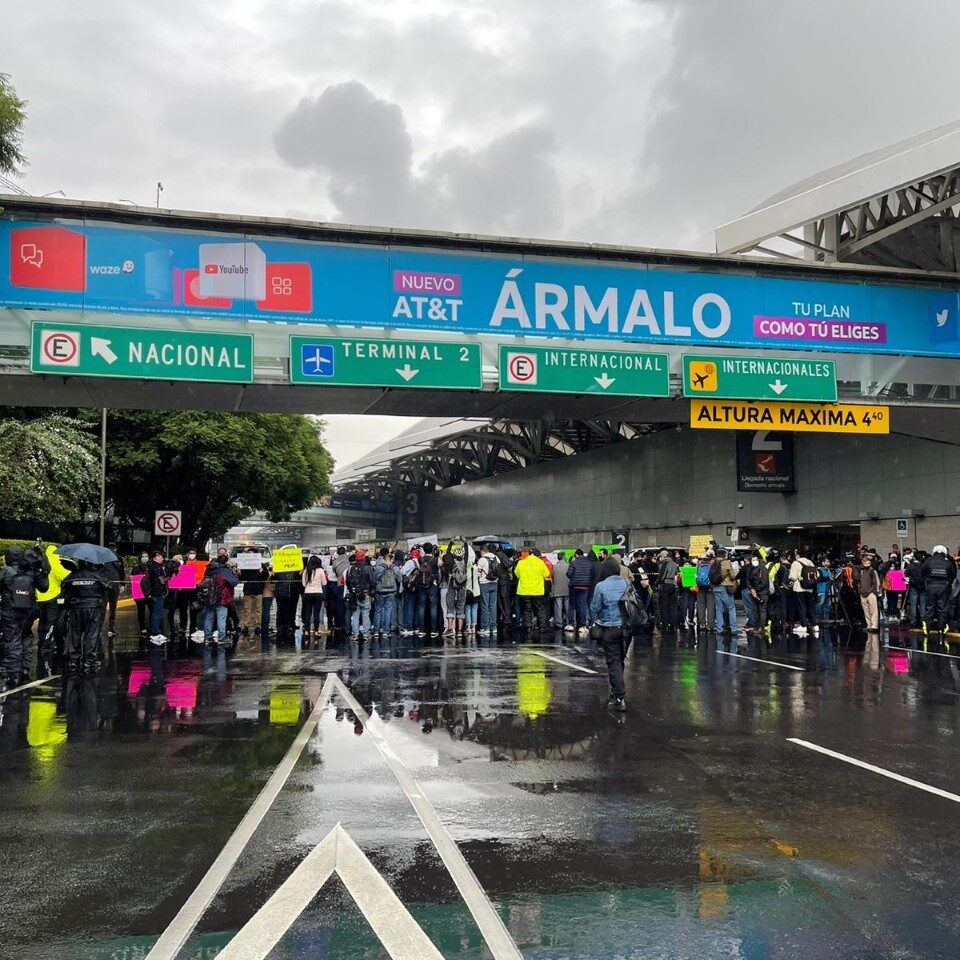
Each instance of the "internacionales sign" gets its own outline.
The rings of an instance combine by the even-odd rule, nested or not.
[[[692,397],[710,397],[736,399],[815,401],[835,402],[837,398],[835,362],[801,358],[787,358],[748,356],[717,356],[683,355],[684,395]]]
[[[690,426],[699,429],[765,429],[782,431],[869,434],[886,434],[890,432],[889,411],[886,407],[848,404],[832,405],[756,402],[728,402],[704,400],[691,400]]]

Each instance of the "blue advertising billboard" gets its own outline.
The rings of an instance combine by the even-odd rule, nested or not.
[[[610,261],[419,249],[370,244],[305,241],[82,221],[38,222],[0,219],[0,306],[116,313],[155,314],[412,330],[612,340],[625,342],[960,357],[960,300],[956,289],[759,276]]]

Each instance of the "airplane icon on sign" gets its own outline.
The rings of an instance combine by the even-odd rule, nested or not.
[[[304,377],[330,378],[334,376],[335,369],[334,348],[332,344],[303,344],[301,350],[301,367]]]
[[[691,364],[689,370],[690,386],[693,391],[700,392],[713,392],[717,390],[717,365],[713,362],[704,362],[695,365]]]

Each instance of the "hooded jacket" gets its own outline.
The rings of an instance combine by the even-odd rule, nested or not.
[[[46,591],[49,587],[48,576],[39,562],[39,557],[34,558],[17,546],[9,546],[5,552],[5,565],[0,574],[0,602],[4,609],[29,610],[35,606],[37,591]]]
[[[602,562],[599,574],[601,578],[594,591],[590,606],[591,617],[596,624],[605,627],[622,627],[623,619],[619,603],[627,588],[627,583],[619,574],[619,564],[615,561],[607,560]]]
[[[56,553],[56,547],[51,544],[44,550],[50,568],[48,576],[48,588],[42,591],[38,589],[36,598],[38,603],[48,602],[55,599],[60,595],[62,582],[70,576],[71,572],[62,562],[60,557]]]

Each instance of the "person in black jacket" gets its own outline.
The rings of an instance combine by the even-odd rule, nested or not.
[[[741,587],[741,595],[747,616],[747,632],[763,633],[766,625],[769,594],[769,574],[759,552],[755,551],[741,569],[739,576]]]
[[[932,555],[922,564],[920,573],[925,586],[927,626],[931,632],[942,632],[946,627],[948,606],[952,587],[957,574],[957,564],[948,554],[945,546],[938,545],[933,548]]]
[[[164,605],[168,590],[167,583],[170,576],[176,572],[174,565],[166,561],[162,550],[156,549],[153,553],[151,561],[147,567],[147,573],[141,582],[141,589],[150,604],[149,641],[159,647],[167,642],[166,636],[162,633]]]
[[[48,590],[49,582],[42,555],[39,551],[32,548],[26,551],[15,545],[7,548],[5,552],[5,565],[0,574],[0,629],[5,645],[4,668],[5,685],[9,688],[29,682],[33,656],[32,631],[28,637],[24,637],[24,624],[36,605],[36,592]]]
[[[106,605],[115,581],[115,571],[112,564],[107,566],[95,566],[82,561],[75,561],[77,569],[63,583],[63,593],[68,625],[66,651],[68,672],[90,675],[96,671],[98,664],[100,643]]]

